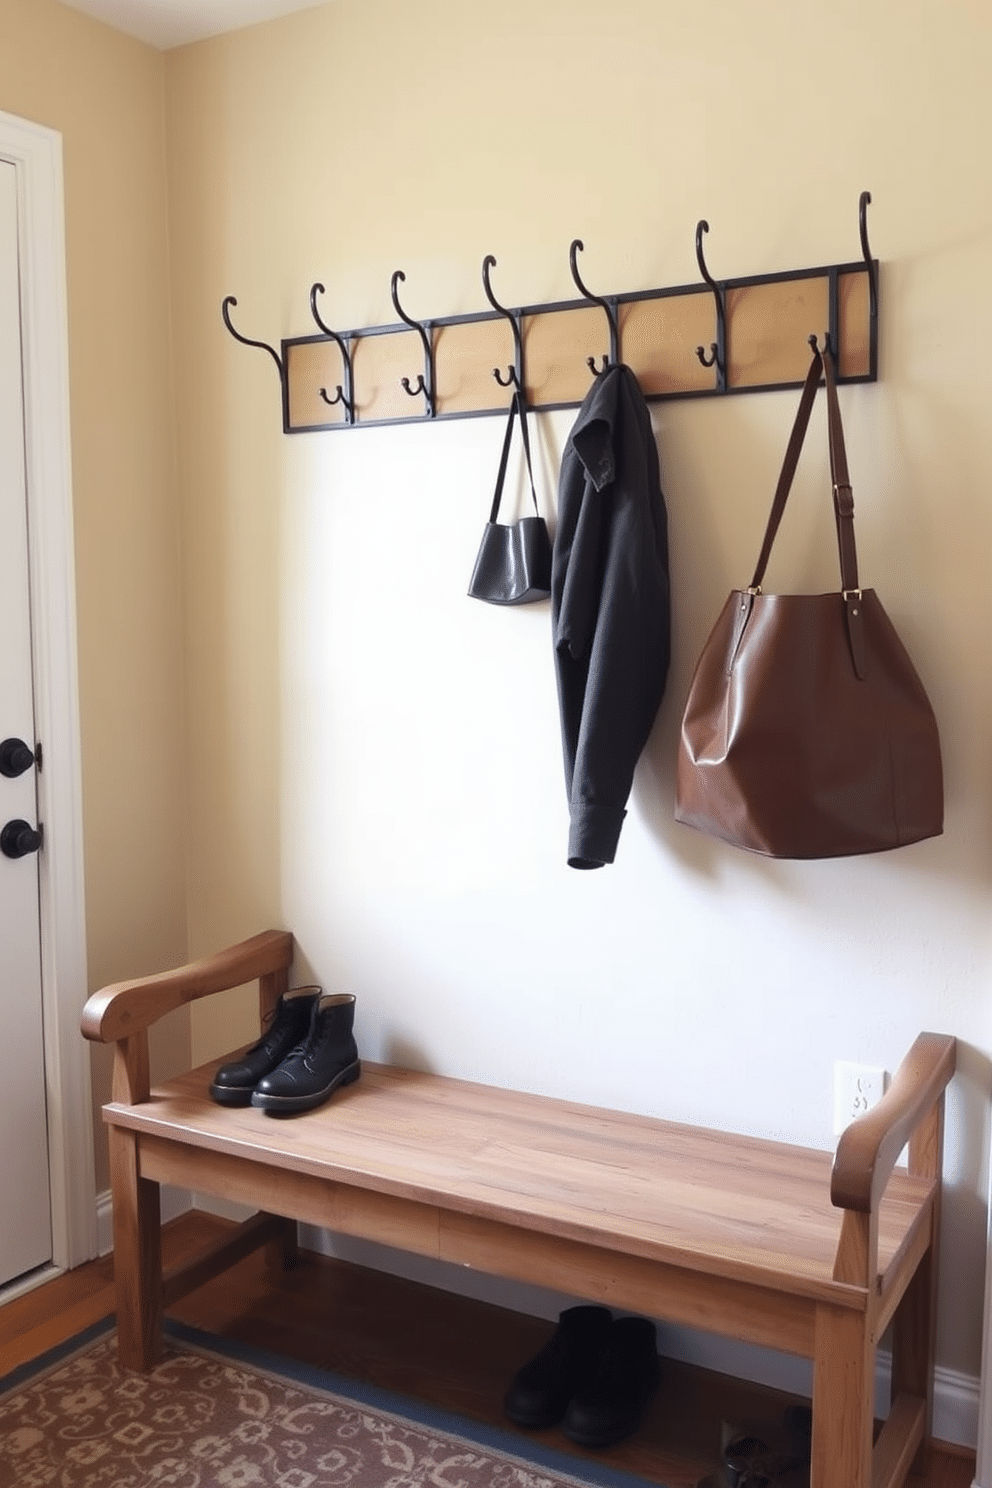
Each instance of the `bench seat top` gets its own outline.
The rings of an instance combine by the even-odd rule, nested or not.
[[[147,1103],[105,1105],[104,1119],[112,1125],[315,1177],[631,1255],[802,1295],[848,1294],[858,1290],[832,1280],[842,1215],[830,1202],[831,1153],[366,1062],[359,1082],[337,1092],[322,1108],[290,1118],[273,1118],[254,1108],[224,1108],[211,1101],[208,1088],[217,1061],[154,1088]],[[897,1169],[879,1209],[879,1287],[905,1252],[928,1212],[934,1184]]]

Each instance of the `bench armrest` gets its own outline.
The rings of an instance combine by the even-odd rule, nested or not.
[[[901,1151],[939,1101],[956,1068],[956,1039],[933,1033],[921,1033],[895,1073],[886,1094],[878,1104],[846,1128],[837,1145],[831,1180],[831,1201],[838,1208],[868,1214],[876,1211]],[[935,1171],[939,1173],[939,1154]]]
[[[294,938],[289,931],[269,930],[209,957],[163,973],[108,986],[93,994],[86,1003],[80,1020],[83,1036],[95,1042],[116,1043],[146,1029],[166,1013],[205,996],[288,970],[293,960]]]

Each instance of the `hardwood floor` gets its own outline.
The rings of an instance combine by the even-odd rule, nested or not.
[[[512,1374],[549,1336],[548,1323],[303,1252],[298,1268],[284,1273],[267,1267],[263,1253],[256,1254],[177,1304],[169,1314],[204,1330],[359,1378],[484,1422],[508,1427],[501,1408],[503,1391]],[[791,1397],[666,1361],[654,1406],[637,1435],[595,1459],[674,1488],[692,1488],[717,1465],[722,1419],[778,1418]],[[0,1373],[6,1373],[114,1311],[112,1261],[109,1256],[61,1276],[0,1308]],[[166,1265],[192,1256],[223,1227],[223,1222],[194,1212],[167,1226],[162,1240]],[[950,1448],[933,1451],[927,1477],[911,1478],[912,1488],[972,1488],[975,1456]],[[539,1440],[581,1457],[585,1455],[555,1430],[535,1434]]]

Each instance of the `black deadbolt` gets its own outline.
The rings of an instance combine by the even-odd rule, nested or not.
[[[16,859],[38,851],[42,847],[43,834],[40,827],[36,830],[26,821],[18,818],[8,822],[0,832],[0,850],[8,858]]]
[[[8,778],[16,778],[32,767],[36,761],[35,751],[21,739],[14,737],[0,741],[0,774]]]

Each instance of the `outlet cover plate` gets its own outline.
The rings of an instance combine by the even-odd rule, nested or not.
[[[887,1081],[887,1072],[882,1068],[858,1064],[846,1061],[836,1061],[834,1075],[834,1134],[839,1136],[849,1124],[877,1104],[884,1094]]]

